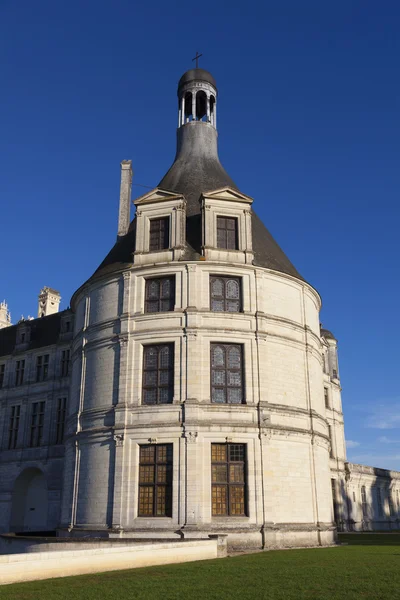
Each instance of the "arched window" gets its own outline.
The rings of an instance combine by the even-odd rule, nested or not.
[[[172,403],[173,399],[173,381],[174,359],[174,344],[150,345],[144,347],[143,368],[143,404],[161,404]]]
[[[193,120],[192,101],[192,93],[188,91],[185,95],[185,105],[184,114],[185,118],[184,121],[185,123],[190,121]]]
[[[240,278],[221,276],[210,276],[210,303],[211,311],[216,312],[240,312],[242,308],[241,305],[241,282]]]
[[[243,350],[241,345],[237,344],[221,344],[213,343],[211,346],[211,401],[214,403],[221,403],[240,404],[244,402],[244,394],[242,360],[242,356]]]

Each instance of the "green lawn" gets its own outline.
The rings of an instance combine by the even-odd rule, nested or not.
[[[0,600],[101,600],[105,599],[132,600],[214,599],[267,600],[339,600],[350,599],[393,600],[400,599],[400,535],[393,534],[383,535],[362,534],[358,536],[343,535],[341,539],[350,545],[323,549],[273,551],[200,562],[115,572],[9,585],[0,587]]]

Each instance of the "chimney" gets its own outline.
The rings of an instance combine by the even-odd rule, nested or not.
[[[60,293],[53,289],[48,287],[44,287],[40,292],[39,296],[38,311],[38,317],[44,317],[58,312],[61,299]]]
[[[123,160],[121,163],[121,178],[120,195],[119,210],[118,231],[117,240],[127,234],[130,223],[130,210],[131,198],[132,176],[133,175],[132,168],[132,160]]]

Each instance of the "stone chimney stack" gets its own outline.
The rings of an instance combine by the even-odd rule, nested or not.
[[[58,312],[61,299],[60,293],[53,289],[48,287],[44,287],[40,292],[38,299],[39,299],[38,308],[38,317],[44,317]]]
[[[0,329],[7,327],[11,325],[11,316],[8,310],[8,306],[4,299],[4,301],[0,303]]]
[[[117,239],[123,237],[128,231],[130,223],[130,210],[131,198],[132,178],[133,174],[132,167],[132,160],[125,160],[121,162],[121,175],[120,198],[119,209],[118,232]]]

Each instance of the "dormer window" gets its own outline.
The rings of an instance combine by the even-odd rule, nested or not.
[[[157,251],[167,249],[169,248],[169,217],[150,219],[150,236],[149,251]]]
[[[238,249],[238,222],[237,218],[233,217],[227,217],[217,216],[217,248],[236,250]]]

